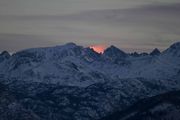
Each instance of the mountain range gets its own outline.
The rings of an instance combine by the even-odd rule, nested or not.
[[[176,115],[180,112],[179,104],[173,103],[179,100],[179,94],[178,90],[180,90],[180,42],[172,44],[169,48],[161,52],[156,48],[150,53],[127,53],[112,45],[101,54],[97,53],[93,49],[80,46],[73,43],[69,43],[53,47],[35,48],[20,51],[10,55],[6,50],[0,54],[0,118],[3,120],[72,120],[96,120],[103,119],[126,120],[146,119],[159,120],[160,117],[165,120],[170,118],[160,113],[165,111],[167,107],[174,110],[175,113],[167,112],[170,116]],[[170,94],[172,98],[174,97],[173,101],[169,100],[166,96]],[[178,120],[179,117],[171,117],[172,120]],[[176,94],[169,91],[175,91]],[[155,101],[159,101],[157,105]],[[161,112],[157,111],[161,108]]]

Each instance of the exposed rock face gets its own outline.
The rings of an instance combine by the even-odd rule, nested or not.
[[[150,54],[150,55],[155,56],[157,56],[161,54],[162,53],[158,50],[160,49],[155,48]]]

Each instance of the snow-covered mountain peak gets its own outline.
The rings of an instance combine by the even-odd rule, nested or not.
[[[75,49],[78,50],[76,49],[81,50],[84,48],[81,46],[79,46],[74,43],[71,42],[63,45],[61,45],[54,47],[49,48],[51,49],[51,51],[63,52],[62,51],[64,52],[64,50],[67,51],[75,51]]]
[[[178,50],[180,51],[180,42],[177,42],[173,44],[169,47],[171,48],[169,49]]]
[[[178,67],[179,63],[179,58],[175,59],[172,55],[170,50],[167,54],[162,53],[162,54],[158,56],[153,55],[160,52],[155,48],[154,53],[152,56],[146,53],[140,54],[137,53],[134,55],[127,54],[123,51],[114,46],[111,46],[105,50],[103,54],[100,54],[89,48],[85,48],[77,45],[73,43],[69,43],[61,46],[41,48],[34,48],[18,52],[13,55],[9,59],[4,62],[0,64],[1,69],[0,72],[4,74],[8,77],[19,78],[29,80],[33,79],[35,81],[45,82],[66,84],[70,84],[75,85],[80,84],[84,86],[101,81],[105,81],[105,78],[112,79],[116,79],[116,77],[121,78],[134,78],[138,77],[149,78],[164,78],[171,77],[177,74],[179,69]]]
[[[72,47],[77,47],[79,45],[74,44],[76,43],[70,42],[65,44],[64,43],[63,47],[74,48]]]
[[[180,42],[175,42],[177,43],[172,44],[169,48],[164,51],[163,54],[164,54],[168,56],[176,57],[180,57]]]
[[[118,58],[125,58],[127,55],[125,52],[116,47],[112,45],[113,46],[111,46],[105,50],[103,54],[105,57]]]
[[[64,57],[69,56],[80,56],[81,55],[84,48],[81,46],[79,46],[73,43],[70,43],[60,46],[58,50],[54,50],[56,49],[53,47],[50,49],[57,51],[55,52],[59,52],[56,54],[62,54],[62,57],[66,56]]]
[[[7,59],[0,63],[0,79],[2,83],[9,86],[7,93],[15,93],[19,101],[23,105],[28,105],[27,109],[42,117],[43,120],[54,120],[58,119],[67,120],[90,120],[99,119],[107,114],[112,113],[116,110],[122,110],[131,105],[138,100],[147,97],[159,94],[167,91],[179,89],[180,83],[180,61],[180,57],[174,57],[173,53],[179,52],[179,45],[175,45],[175,49],[169,48],[166,52],[156,56],[145,53],[137,54],[139,53],[127,54],[121,50],[114,46],[107,48],[103,54],[99,54],[92,49],[79,46],[73,43],[69,43],[64,45],[54,47],[38,48],[34,48],[18,52],[14,54]],[[10,109],[14,108],[16,112],[17,110],[16,104],[10,104]],[[2,55],[9,55],[5,51]],[[3,88],[0,82],[0,91]],[[156,54],[158,50],[154,50]],[[9,113],[9,110],[5,113]]]
[[[117,51],[121,50],[120,49],[113,45],[112,45],[105,50],[105,51],[112,50]]]

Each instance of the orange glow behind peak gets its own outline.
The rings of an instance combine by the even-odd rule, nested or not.
[[[93,45],[91,46],[89,47],[98,53],[102,54],[106,48],[104,45]]]

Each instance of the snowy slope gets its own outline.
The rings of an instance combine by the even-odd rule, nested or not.
[[[114,46],[108,47],[103,54],[99,54],[89,48],[84,48],[73,43],[69,43],[64,45],[44,48],[34,48],[21,51],[8,56],[9,57],[1,57],[5,55],[1,53],[0,57],[5,58],[0,64],[0,82],[6,85],[10,91],[17,97],[18,101],[24,108],[32,111],[34,115],[44,120],[55,120],[59,119],[64,120],[90,120],[99,119],[117,110],[123,110],[137,101],[144,98],[153,96],[173,90],[180,90],[180,43],[176,43],[172,45],[166,50],[159,54],[159,53],[156,49],[155,54],[139,54],[133,55],[122,51]]]
[[[109,48],[101,55],[88,48],[84,48],[73,43],[68,43],[68,44],[60,46],[45,48],[40,48],[30,49],[18,52],[12,55],[11,58],[2,64],[0,64],[0,73],[9,78],[15,78],[38,82],[51,83],[58,83],[64,85],[87,86],[97,82],[103,82],[107,78],[113,79],[118,77],[119,78],[135,78],[139,77],[151,79],[165,79],[170,78],[176,75],[179,71],[180,65],[179,48],[179,42],[173,45],[161,54],[156,56],[150,55],[135,57],[129,55],[124,52],[113,46]]]

